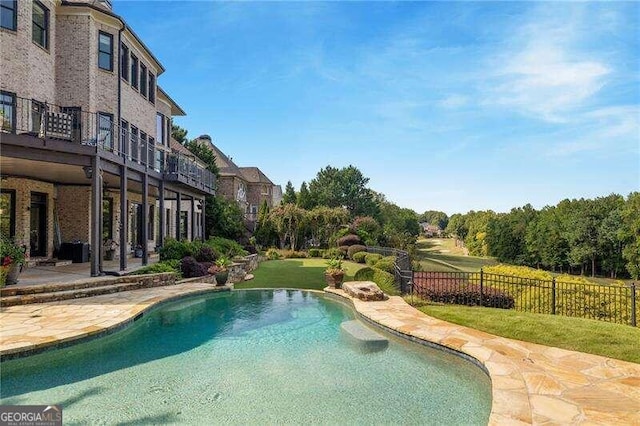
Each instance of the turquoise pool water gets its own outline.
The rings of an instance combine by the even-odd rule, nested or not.
[[[165,305],[145,315],[131,326],[107,337],[26,358],[4,362],[1,366],[0,404],[62,404],[65,424],[230,424],[281,424],[285,423],[368,424],[487,424],[491,404],[490,380],[478,367],[456,356],[391,337],[389,346],[383,351],[366,353],[340,332],[340,323],[354,318],[352,310],[320,294],[294,290],[238,291],[188,299]]]

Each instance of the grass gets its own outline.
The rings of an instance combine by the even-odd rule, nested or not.
[[[509,310],[451,305],[442,306],[436,305],[425,305],[417,308],[431,316],[450,322],[509,338],[619,359],[640,364],[640,328],[587,319],[528,313]]]
[[[236,284],[235,288],[241,289],[258,288],[293,288],[322,290],[327,286],[324,276],[324,271],[326,267],[326,259],[321,259],[310,258],[308,259],[297,259],[275,260],[262,262],[259,267],[254,273],[255,279]],[[366,265],[343,261],[343,266],[346,270],[345,281],[352,280],[355,273]]]
[[[465,256],[461,248],[455,246],[455,241],[452,239],[426,239],[422,238],[417,241],[416,246],[417,252],[416,259],[425,271],[448,272],[477,272],[483,267],[489,265],[493,265],[497,263],[494,259],[481,257],[469,256]]]

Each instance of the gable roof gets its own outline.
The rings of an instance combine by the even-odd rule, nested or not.
[[[266,183],[273,186],[273,182],[257,167],[240,167],[240,170],[247,181],[251,183]]]
[[[204,135],[196,138],[204,142],[207,142],[209,147],[213,152],[215,156],[215,162],[218,167],[220,175],[232,176],[236,176],[244,180],[246,179],[243,175],[239,167],[225,154],[217,147],[212,143],[210,137]]]

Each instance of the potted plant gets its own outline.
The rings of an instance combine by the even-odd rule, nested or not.
[[[214,265],[209,268],[208,272],[215,275],[217,285],[222,285],[226,284],[228,277],[228,268],[231,264],[231,261],[227,257],[221,256],[216,260]]]
[[[116,250],[119,245],[115,240],[111,239],[106,239],[103,244],[104,252],[104,259],[107,260],[113,260],[114,258],[115,252]]]
[[[325,279],[329,287],[336,288],[341,288],[345,273],[344,269],[342,267],[342,260],[337,258],[333,258],[326,261],[327,267],[325,270]]]
[[[25,259],[25,248],[19,246],[13,241],[3,236],[0,236],[0,288],[6,284],[16,284],[18,281],[18,276],[22,269]]]
[[[143,256],[143,249],[142,245],[139,245],[139,244],[135,246],[134,251],[134,257],[137,258],[142,258]]]

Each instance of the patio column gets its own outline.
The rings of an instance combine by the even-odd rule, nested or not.
[[[166,231],[167,233],[166,226],[165,198],[164,193],[165,192],[164,185],[164,181],[161,180],[159,184],[159,219],[159,229],[158,244],[160,247],[164,246],[164,242]]]
[[[195,196],[192,196],[191,199],[191,241],[194,241],[196,237],[196,233],[195,220],[196,216],[195,211]]]
[[[180,241],[181,239],[180,229],[181,213],[180,215],[181,209],[181,194],[178,190],[176,193],[176,202],[177,208],[175,221],[176,225],[175,236],[176,240]]]
[[[204,240],[206,239],[205,230],[206,210],[206,205],[205,203],[206,197],[203,197],[201,201],[201,207],[202,205],[201,214],[201,225],[200,234],[202,239]]]
[[[127,269],[127,247],[128,215],[128,207],[127,186],[128,182],[127,175],[128,169],[126,165],[122,165],[120,168],[120,207],[119,244],[120,266],[120,270],[123,271]]]
[[[142,265],[148,265],[148,225],[149,221],[148,214],[149,216],[148,193],[148,176],[145,171],[142,178],[142,222],[141,226],[142,252]]]
[[[91,261],[90,268],[92,277],[99,276],[100,272],[102,249],[102,223],[100,220],[103,200],[102,187],[100,172],[101,161],[99,155],[92,157],[91,173],[91,231]]]

